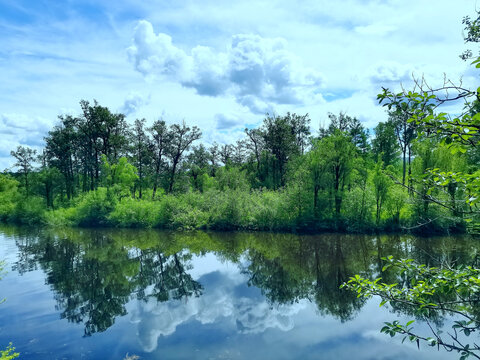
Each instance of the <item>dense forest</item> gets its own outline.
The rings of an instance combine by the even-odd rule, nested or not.
[[[234,144],[213,144],[207,147],[201,140],[201,129],[184,123],[170,125],[164,120],[157,120],[149,127],[145,119],[137,119],[132,125],[127,122],[124,114],[114,112],[96,102],[81,100],[80,116],[62,115],[45,138],[45,148],[39,153],[28,147],[20,146],[10,153],[16,160],[14,167],[0,175],[0,221],[26,224],[135,227],[237,229],[287,231],[348,231],[355,232],[376,231],[463,232],[470,226],[463,217],[471,208],[469,189],[459,181],[439,181],[429,169],[443,172],[473,174],[478,170],[480,153],[476,147],[469,147],[466,152],[453,152],[444,145],[441,135],[425,136],[425,125],[411,120],[411,115],[403,106],[390,107],[383,121],[369,132],[356,117],[344,113],[328,114],[329,126],[312,132],[309,114],[266,115],[260,127],[245,129],[245,137]]]

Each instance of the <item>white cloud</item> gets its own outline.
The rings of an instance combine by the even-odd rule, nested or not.
[[[135,29],[134,38],[134,45],[127,49],[127,54],[134,63],[136,70],[147,76],[154,71],[166,75],[172,75],[183,74],[186,69],[187,55],[183,51],[172,44],[172,40],[169,35],[161,33],[157,35],[154,33],[153,26],[147,21],[144,20],[139,22]]]
[[[255,113],[263,113],[274,104],[303,104],[309,101],[321,101],[317,91],[324,85],[323,77],[318,71],[304,66],[300,58],[288,50],[286,40],[279,38],[264,38],[258,35],[248,34],[234,35],[226,52],[220,52],[204,46],[197,46],[192,49],[190,55],[172,44],[171,36],[161,33],[155,35],[153,27],[148,21],[142,20],[136,25],[133,45],[126,49],[136,70],[146,76],[158,75],[181,84],[185,87],[194,88],[199,95],[233,95],[238,103],[245,106]]]
[[[41,13],[37,8],[25,6],[22,11],[31,20],[21,21],[5,16],[0,21],[2,32],[2,48],[0,52],[1,93],[0,106],[2,113],[22,113],[34,126],[37,118],[48,119],[53,123],[64,110],[79,114],[79,99],[96,100],[104,107],[134,111],[134,115],[152,121],[163,114],[168,122],[185,120],[202,128],[206,142],[223,142],[238,138],[241,134],[236,127],[218,130],[216,113],[250,123],[259,123],[265,112],[284,112],[310,113],[314,126],[330,112],[347,111],[373,124],[384,119],[384,110],[374,101],[382,86],[394,88],[398,79],[408,78],[413,70],[420,76],[424,73],[431,83],[441,82],[444,70],[454,82],[467,70],[463,85],[475,89],[478,84],[478,72],[459,59],[458,55],[466,48],[462,36],[462,16],[476,14],[471,1],[438,0],[433,7],[430,2],[374,1],[347,0],[340,2],[321,0],[307,0],[300,2],[242,0],[224,5],[214,0],[161,3],[121,0],[114,5],[104,0],[96,1],[103,14],[82,14],[82,5],[72,11],[70,2],[54,3],[55,12]],[[26,128],[17,131],[15,136],[2,133],[1,147],[36,141]],[[132,89],[151,96],[151,101],[127,100]],[[0,158],[0,169],[10,163]],[[136,38],[132,41],[132,30],[137,26]],[[124,52],[128,45],[131,62]],[[317,75],[320,70],[328,82]],[[140,27],[138,19],[146,19]]]

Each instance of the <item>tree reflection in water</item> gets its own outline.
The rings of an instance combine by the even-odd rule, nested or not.
[[[40,267],[46,274],[46,280],[52,289],[62,318],[75,323],[83,323],[85,336],[104,331],[113,325],[116,318],[127,313],[126,304],[133,299],[146,302],[153,299],[159,302],[178,301],[201,296],[205,288],[191,274],[194,257],[212,253],[220,260],[235,263],[248,280],[248,285],[258,287],[272,306],[291,304],[306,298],[315,303],[320,313],[334,316],[343,321],[351,320],[365,303],[353,293],[339,288],[342,283],[355,274],[360,274],[372,278],[381,275],[388,283],[395,275],[381,270],[381,257],[391,255],[400,258],[412,258],[430,265],[445,263],[477,264],[478,249],[473,247],[468,238],[434,238],[424,239],[405,236],[362,236],[331,234],[315,236],[301,236],[290,234],[252,233],[216,233],[194,232],[179,233],[152,231],[104,230],[68,229],[18,233],[15,237],[20,252],[14,267],[21,274]]]

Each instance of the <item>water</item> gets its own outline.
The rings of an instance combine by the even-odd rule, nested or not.
[[[122,359],[128,354],[145,359],[456,359],[457,355],[401,342],[401,338],[391,338],[379,332],[384,322],[399,319],[406,322],[413,317],[395,313],[387,307],[379,308],[379,299],[365,301],[338,287],[350,276],[359,273],[375,276],[381,271],[381,256],[410,257],[427,264],[450,263],[477,264],[478,242],[468,237],[417,238],[410,236],[360,236],[327,234],[315,236],[259,233],[183,233],[136,230],[97,230],[75,229],[55,230],[0,227],[0,258],[6,261],[6,273],[0,283],[0,296],[7,299],[0,307],[0,348],[5,348],[11,340],[23,359]],[[425,324],[417,324],[416,328],[428,333]]]

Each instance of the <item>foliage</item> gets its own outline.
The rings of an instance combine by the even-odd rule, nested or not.
[[[98,189],[90,192],[81,198],[75,208],[75,219],[79,225],[88,226],[104,226],[109,224],[109,214],[114,208],[115,200],[106,188],[99,187]]]
[[[149,127],[145,119],[138,119],[130,126],[123,116],[97,104],[82,100],[80,116],[62,115],[45,140],[47,145],[38,160],[33,158],[33,150],[17,149],[19,172],[1,176],[0,187],[0,221],[58,226],[90,226],[235,229],[314,232],[323,230],[362,231],[404,231],[435,232],[465,231],[464,211],[475,204],[476,183],[470,178],[478,175],[477,152],[468,151],[468,158],[460,159],[458,155],[439,150],[438,144],[417,136],[420,130],[428,128],[408,120],[411,113],[409,104],[397,107],[392,102],[388,120],[376,126],[374,139],[370,142],[368,132],[358,118],[342,113],[328,115],[330,125],[311,136],[309,114],[267,115],[259,127],[245,129],[245,138],[230,144],[194,145],[201,136],[200,130],[185,123],[167,125],[165,120],[157,120]],[[392,185],[400,175],[408,191],[393,190]],[[35,169],[36,160],[42,165]],[[441,210],[446,205],[451,211]]]
[[[15,351],[15,347],[12,346],[12,344],[11,342],[5,350],[0,350],[0,360],[11,360],[16,358],[19,357],[20,354],[16,352]]]
[[[373,281],[359,275],[350,278],[342,287],[355,291],[359,297],[369,298],[375,295],[382,299],[381,306],[389,302],[393,308],[404,310],[426,321],[430,328],[432,336],[419,335],[412,325],[414,321],[410,321],[403,325],[397,321],[385,323],[381,331],[393,337],[398,334],[404,335],[404,338],[416,343],[425,342],[431,346],[443,347],[447,350],[460,352],[462,360],[470,356],[480,359],[480,348],[474,341],[470,344],[465,343],[470,334],[477,331],[480,323],[478,301],[480,294],[480,269],[469,266],[454,268],[445,268],[429,267],[415,263],[412,259],[405,259],[395,260],[392,255],[382,259],[386,262],[381,271],[392,271],[397,283],[390,284],[384,283],[380,277]],[[460,319],[453,322],[452,330],[445,334],[431,325],[431,319],[446,314],[455,315]]]
[[[19,197],[18,187],[19,183],[14,179],[10,176],[5,174],[0,174],[0,220],[4,221],[9,219],[15,208],[15,204],[19,201],[20,195]]]
[[[112,190],[116,197],[121,198],[129,195],[134,184],[139,178],[137,174],[137,170],[134,166],[129,163],[125,157],[121,157],[116,164],[110,164],[107,159],[105,155],[102,155],[104,178],[105,176],[105,184],[107,188]]]

